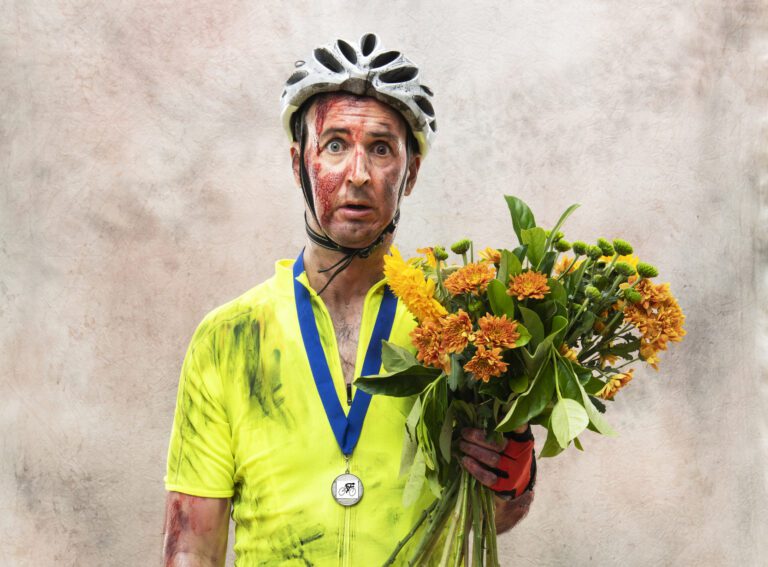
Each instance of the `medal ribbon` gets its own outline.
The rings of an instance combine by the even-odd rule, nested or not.
[[[370,403],[371,395],[361,390],[357,391],[348,415],[345,415],[335,389],[327,359],[321,343],[308,289],[297,279],[304,270],[303,250],[295,261],[293,270],[295,299],[302,338],[316,386],[331,427],[341,450],[344,455],[351,455],[360,436],[364,420]],[[362,375],[378,374],[381,366],[382,340],[388,339],[393,324],[397,301],[389,287],[385,285],[384,293],[362,368]]]

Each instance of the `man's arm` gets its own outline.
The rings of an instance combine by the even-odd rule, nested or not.
[[[500,534],[511,529],[521,520],[526,516],[534,497],[534,490],[529,490],[513,500],[506,500],[494,495],[495,507],[495,519],[497,534]]]
[[[230,499],[197,497],[177,492],[167,492],[163,554],[165,567],[222,567],[225,563],[229,525]]]

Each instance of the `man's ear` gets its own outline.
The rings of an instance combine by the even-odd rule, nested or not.
[[[421,162],[421,155],[415,153],[411,158],[408,168],[408,176],[404,193],[406,196],[411,194],[416,181]]]
[[[292,164],[292,168],[295,182],[298,187],[301,187],[300,172],[300,157],[299,142],[292,142],[290,148],[290,153]]]

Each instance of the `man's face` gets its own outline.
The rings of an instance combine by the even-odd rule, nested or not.
[[[305,165],[311,182],[317,217],[323,231],[337,243],[350,247],[363,247],[371,243],[391,220],[397,208],[398,194],[404,175],[408,174],[404,194],[411,194],[421,159],[417,154],[407,163],[406,146],[407,127],[404,120],[397,111],[373,98],[334,93],[318,97],[306,113],[306,130]],[[291,148],[295,179],[299,182],[299,145],[295,142]]]

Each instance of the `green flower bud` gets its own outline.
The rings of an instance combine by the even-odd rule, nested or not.
[[[545,229],[544,231],[545,237],[547,237],[548,238],[551,233],[551,230]]]
[[[563,252],[567,251],[571,249],[571,244],[565,240],[562,239],[555,242],[555,247],[559,252]]]
[[[601,274],[598,274],[593,277],[592,284],[600,290],[605,290],[609,284],[609,279],[605,276]]]
[[[470,241],[467,239],[462,239],[451,245],[451,251],[458,255],[463,255],[469,250],[470,246]]]
[[[591,285],[587,285],[585,288],[585,293],[587,297],[593,301],[599,301],[602,295],[600,291],[595,287]]]
[[[475,313],[479,313],[483,311],[485,307],[482,301],[478,300],[474,300],[468,306],[471,312]]]
[[[642,300],[642,294],[634,289],[628,289],[624,291],[624,296],[629,302],[633,303],[637,303]]]
[[[586,252],[589,258],[596,260],[603,255],[602,251],[599,246],[589,245]]]
[[[627,276],[627,277],[636,274],[635,269],[629,264],[625,262],[616,262],[614,266],[615,270],[622,275]]]
[[[614,256],[614,249],[610,242],[603,238],[598,238],[597,243],[598,247],[602,250],[602,255],[607,256]]]
[[[637,267],[637,271],[640,276],[644,278],[652,278],[658,276],[658,270],[653,266],[647,263],[643,262],[638,262]]]
[[[617,253],[622,256],[632,254],[633,250],[632,246],[627,242],[623,240],[619,239],[613,239],[613,245]]]
[[[582,255],[586,254],[587,246],[587,244],[582,241],[574,241],[572,245],[572,247],[576,255]]]
[[[553,239],[554,242],[561,240],[564,236],[563,232],[561,231],[557,231],[554,236]]]
[[[436,260],[440,261],[444,261],[448,259],[448,255],[443,246],[435,246],[433,249],[434,257],[435,255]]]

